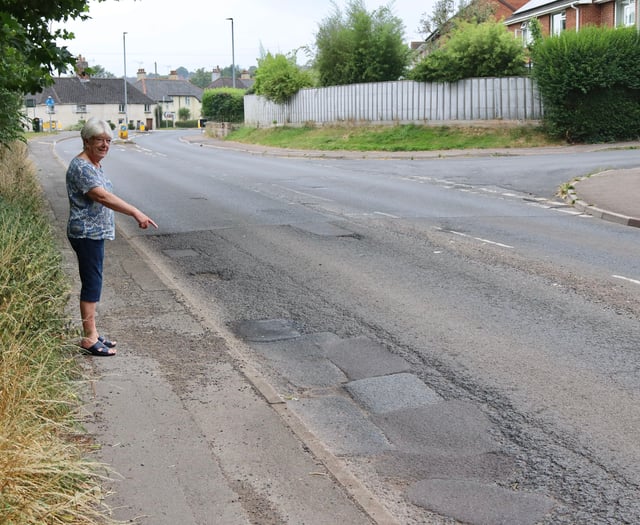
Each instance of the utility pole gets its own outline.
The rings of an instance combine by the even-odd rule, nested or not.
[[[232,17],[226,19],[231,21],[231,25],[232,45],[232,84],[233,88],[236,88],[236,84],[235,61],[234,38],[234,21]]]
[[[128,129],[127,100],[127,85],[126,62],[126,38],[127,32],[123,32],[123,45],[124,67],[124,74],[123,78],[124,82],[124,113],[125,123]]]

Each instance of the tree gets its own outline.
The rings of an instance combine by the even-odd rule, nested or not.
[[[185,107],[183,107],[178,110],[178,116],[181,121],[185,121],[190,119],[191,113],[190,109]]]
[[[192,74],[189,81],[193,84],[203,89],[207,87],[211,83],[212,79],[211,72],[207,71],[203,68],[199,68]]]
[[[102,65],[96,65],[89,68],[87,72],[92,76],[96,78],[115,78],[114,74],[106,70]]]
[[[254,92],[276,103],[282,104],[286,102],[296,93],[301,89],[307,87],[311,87],[313,84],[312,78],[308,71],[304,71],[296,64],[295,56],[286,56],[280,53],[275,55],[268,53],[258,60],[258,67],[255,74]]]
[[[457,25],[444,45],[424,58],[410,73],[408,77],[418,81],[437,81],[454,82],[464,78],[518,76],[525,73],[525,58],[524,49],[502,23],[493,21],[479,24],[464,22]]]
[[[382,7],[370,13],[366,10],[363,0],[350,0],[344,15],[337,5],[333,3],[334,13],[321,23],[316,38],[317,53],[315,58],[314,65],[318,73],[319,81],[322,86],[351,84],[352,83],[396,80],[404,74],[409,60],[409,50],[403,41],[404,33],[404,26],[401,20],[393,15],[389,7]]]
[[[52,22],[87,18],[89,0],[59,0],[55,2],[27,2],[19,0],[3,0],[1,4],[0,19],[0,98],[3,102],[28,93],[40,92],[44,86],[51,84],[54,71],[65,72],[76,61],[66,47],[57,45],[59,40],[70,40],[74,35],[65,29],[52,30]],[[19,137],[21,132],[20,109],[16,110],[13,104],[7,106],[3,105],[3,117],[0,122],[0,143],[5,144]]]
[[[183,79],[187,79],[189,76],[189,72],[185,67],[181,66],[176,69],[176,74],[179,78]]]
[[[431,15],[423,13],[418,30],[421,33],[427,38],[436,32],[441,40],[455,28],[457,23],[466,22],[480,24],[494,19],[496,8],[495,4],[488,0],[460,0],[456,11],[454,0],[436,0]]]
[[[453,0],[437,0],[435,1],[431,15],[423,13],[418,30],[426,37],[428,37],[433,33],[438,30],[442,32],[454,14],[454,7],[455,5]]]
[[[221,71],[221,77],[229,78],[233,78],[232,72],[234,68],[234,67],[233,63],[228,66],[224,67]],[[240,74],[241,68],[238,64],[235,64],[235,72],[236,78],[239,78]]]

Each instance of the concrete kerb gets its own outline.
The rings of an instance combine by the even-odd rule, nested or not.
[[[581,181],[589,179],[592,175],[587,176],[575,179],[572,184],[568,189],[564,197],[565,201],[579,211],[596,218],[627,226],[640,227],[640,220],[626,215],[613,212],[588,203],[580,199],[574,185]],[[607,172],[601,172],[594,175],[599,175]]]

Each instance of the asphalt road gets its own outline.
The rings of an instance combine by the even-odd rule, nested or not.
[[[241,341],[251,349],[251,357],[292,409],[337,457],[341,457],[379,499],[406,523],[420,523],[425,511],[471,523],[636,523],[640,521],[639,376],[640,250],[637,229],[598,221],[575,212],[554,197],[559,186],[575,177],[614,167],[637,165],[637,152],[626,150],[572,153],[562,150],[545,154],[420,160],[304,159],[257,155],[177,141],[181,134],[159,133],[135,139],[137,143],[113,147],[105,167],[118,193],[137,204],[159,223],[160,231],[141,233],[122,225],[165,268],[202,316],[213,320],[224,339]],[[62,141],[57,151],[64,160],[77,152],[79,143]]]

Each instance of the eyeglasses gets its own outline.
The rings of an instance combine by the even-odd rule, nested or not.
[[[98,143],[102,144],[103,143],[109,145],[112,141],[112,139],[108,138],[96,137],[92,137],[92,139],[91,139],[94,143]]]

